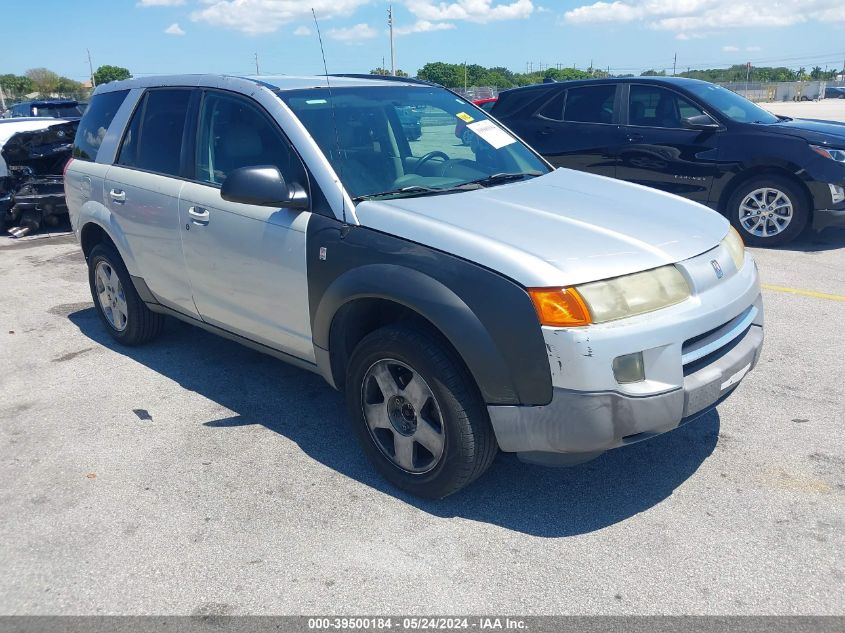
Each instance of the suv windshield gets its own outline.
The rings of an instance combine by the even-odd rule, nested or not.
[[[336,88],[325,88],[279,92],[280,96],[302,122],[332,165],[351,197],[357,201],[369,198],[420,195],[496,185],[549,172],[547,164],[524,145],[488,118],[483,111],[441,88],[409,86],[364,86]],[[456,124],[460,121],[473,133],[469,143],[465,146],[455,135]]]
[[[724,87],[706,83],[694,83],[684,86],[693,94],[725,116],[734,121],[745,123],[759,123],[768,124],[777,123],[781,120],[769,112],[741,96]]]
[[[32,117],[72,118],[78,118],[82,116],[82,112],[77,105],[67,104],[46,104],[44,105],[32,105],[30,110]]]

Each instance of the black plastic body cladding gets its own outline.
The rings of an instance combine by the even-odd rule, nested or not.
[[[334,356],[332,324],[339,310],[357,299],[382,299],[404,306],[427,320],[443,334],[460,355],[476,382],[486,403],[536,405],[549,404],[552,396],[551,374],[541,329],[534,308],[526,291],[514,282],[490,270],[448,254],[402,239],[358,226],[348,226],[330,218],[313,215],[308,224],[307,247],[309,298],[314,343],[322,373],[338,385],[343,383],[334,364],[328,369],[329,349]]]

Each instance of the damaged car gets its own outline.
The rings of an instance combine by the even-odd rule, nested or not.
[[[38,230],[42,225],[56,226],[67,213],[64,193],[63,170],[71,155],[72,144],[79,122],[50,119],[11,119],[0,122],[0,231],[7,229],[13,237],[20,237]]]

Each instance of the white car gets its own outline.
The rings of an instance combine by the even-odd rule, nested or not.
[[[479,108],[443,88],[418,81],[357,77],[268,77],[180,76],[136,79],[99,86],[80,125],[65,183],[72,224],[88,263],[91,293],[105,328],[119,343],[146,343],[161,331],[163,315],[173,316],[318,373],[346,394],[353,431],[377,468],[394,484],[422,496],[443,497],[470,483],[487,469],[500,448],[541,464],[580,460],[669,431],[705,413],[731,394],[759,358],[763,337],[763,309],[756,265],[725,218],[701,205],[644,187],[568,170],[557,170]],[[397,111],[403,107],[421,114],[421,138],[409,141]],[[452,132],[460,119],[478,140],[464,147]]]

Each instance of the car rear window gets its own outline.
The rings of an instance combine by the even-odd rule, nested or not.
[[[104,93],[94,96],[81,121],[74,141],[73,158],[92,162],[96,160],[98,151],[113,119],[128,94],[128,90]]]

